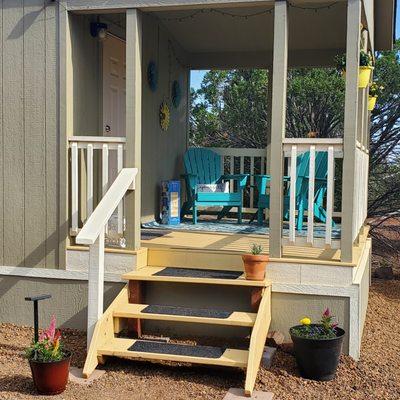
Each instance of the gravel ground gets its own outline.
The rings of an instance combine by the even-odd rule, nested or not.
[[[357,363],[343,355],[335,381],[321,383],[305,380],[299,377],[293,356],[283,349],[278,351],[271,369],[261,369],[255,389],[275,392],[275,399],[394,399],[400,399],[400,280],[376,281],[371,288],[368,316],[364,334],[361,360]],[[86,387],[70,383],[66,391],[53,399],[114,399],[118,400],[151,399],[222,399],[229,387],[243,387],[244,374],[240,371],[159,364],[111,359],[105,364],[106,373],[101,379]],[[3,323],[0,327],[0,399],[46,399],[35,394],[28,365],[22,355],[23,349],[29,342],[32,335],[32,329]],[[83,333],[69,330],[64,330],[66,345],[74,351],[73,365],[82,367],[85,350],[85,338]]]

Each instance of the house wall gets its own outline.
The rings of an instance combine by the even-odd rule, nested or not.
[[[187,148],[187,105],[189,70],[179,63],[174,52],[178,52],[178,46],[168,34],[163,27],[154,17],[143,14],[143,66],[142,129],[142,220],[153,220],[159,208],[159,198],[160,194],[159,185],[161,180],[179,179],[183,169],[183,155]],[[159,122],[159,107],[164,100],[168,101],[171,113],[171,121],[170,128],[165,132],[161,130]],[[155,93],[151,91],[147,82],[147,69],[148,63],[153,60],[157,63],[159,72],[158,87]],[[182,97],[178,109],[173,106],[170,99],[171,86],[174,79],[180,82]]]
[[[24,300],[25,296],[32,296],[46,293],[52,295],[52,299],[41,302],[39,306],[39,319],[41,327],[47,326],[52,315],[57,316],[57,323],[60,327],[86,330],[87,324],[87,296],[88,292],[87,281],[67,279],[39,278],[30,278],[15,276],[0,276],[0,323],[12,323],[20,325],[24,325],[33,326],[33,305]],[[106,308],[111,303],[122,288],[124,283],[106,282],[104,289],[104,304]]]
[[[0,265],[6,265],[53,268],[59,265],[59,242],[63,240],[60,228],[58,183],[59,178],[58,83],[58,28],[58,5],[54,2],[43,2],[43,0],[5,0],[0,2],[0,150],[0,246]]]
[[[97,136],[102,135],[103,130],[101,124],[101,118],[102,114],[101,107],[102,86],[101,55],[101,43],[97,38],[93,38],[90,34],[90,22],[94,20],[94,16],[78,14],[70,14],[69,19],[71,46],[71,58],[73,67],[71,70],[71,82],[73,82],[73,98],[72,107],[73,111],[72,126],[72,131],[68,132],[70,135]]]

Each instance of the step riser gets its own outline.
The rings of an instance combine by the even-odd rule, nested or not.
[[[148,251],[148,265],[156,266],[190,268],[213,269],[235,271],[243,271],[242,255],[240,254],[203,251],[188,250],[168,249],[150,249]]]

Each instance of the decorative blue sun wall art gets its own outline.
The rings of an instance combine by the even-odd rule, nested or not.
[[[147,72],[147,77],[149,86],[151,90],[151,91],[155,92],[157,90],[158,84],[158,71],[156,63],[154,61],[150,61],[148,65]]]
[[[181,101],[182,96],[180,84],[176,79],[172,84],[171,93],[172,102],[175,108],[179,108],[178,107]]]

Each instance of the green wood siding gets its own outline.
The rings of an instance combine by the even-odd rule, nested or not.
[[[57,56],[58,30],[56,26],[58,19],[58,5],[44,0],[1,0],[0,5],[1,28],[0,33],[0,149],[0,184],[2,188],[0,199],[0,265],[55,268],[59,267],[59,201],[58,180],[59,166],[58,111],[58,65]]]

